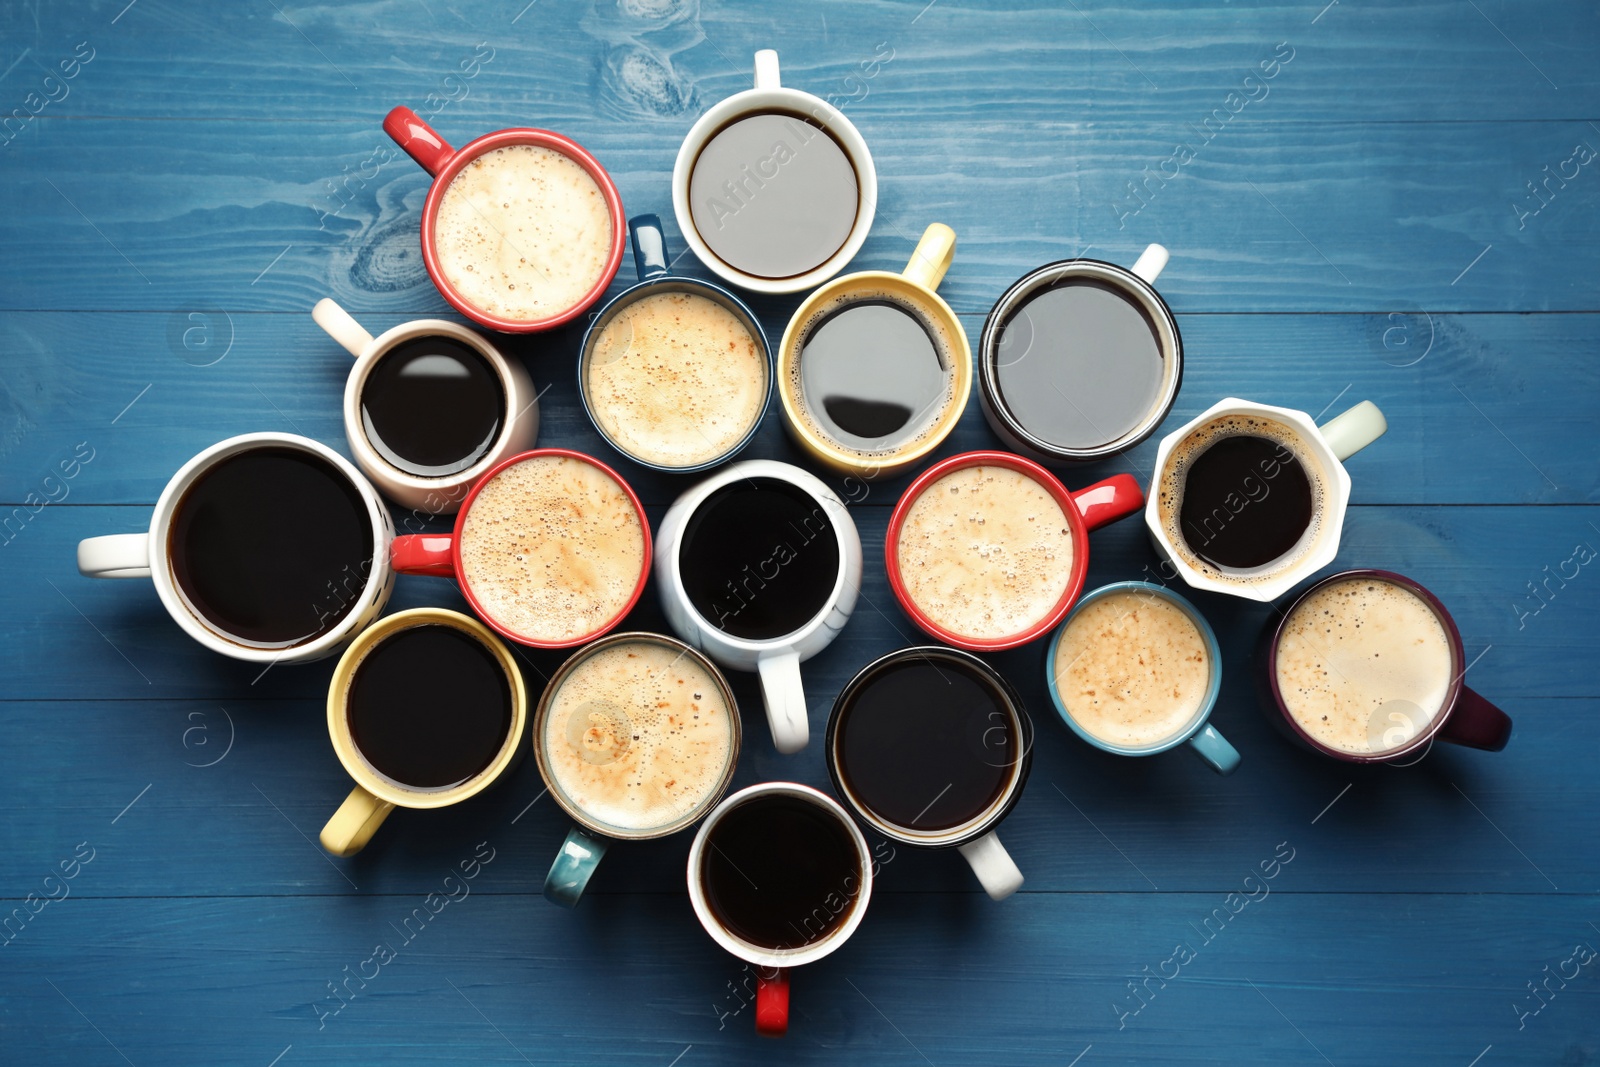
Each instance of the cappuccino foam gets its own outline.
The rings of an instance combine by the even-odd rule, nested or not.
[[[577,305],[601,280],[610,257],[614,238],[611,210],[598,183],[582,165],[563,153],[539,145],[519,144],[489,150],[470,161],[454,177],[440,199],[434,227],[434,243],[440,267],[452,288],[474,307],[501,318],[526,322],[554,317]]]
[[[697,659],[663,642],[641,640],[621,643],[588,654],[566,675],[548,708],[541,735],[542,753],[554,788],[594,820],[629,831],[647,831],[669,826],[715,801],[733,753],[733,718],[738,712],[725,698],[720,683]]]
[[[474,498],[460,534],[461,577],[490,617],[521,636],[538,641],[571,641],[596,633],[617,618],[633,596],[644,566],[645,538],[638,513],[625,489],[599,467],[570,457],[542,455],[515,464],[497,473]]]
[[[1284,626],[1276,651],[1276,682],[1281,698],[1296,722],[1318,742],[1349,753],[1368,754],[1400,747],[1432,723],[1441,710],[1453,679],[1452,645],[1440,619],[1426,602],[1404,587],[1371,578],[1354,578],[1325,585],[1297,605]]]
[[[947,473],[926,487],[908,509],[896,542],[899,575],[908,598],[935,624],[962,637],[983,640],[1006,639],[1043,621],[1062,601],[1071,579],[1075,546],[1069,521],[1054,497],[1036,479],[1005,466],[967,466]]]
[[[649,295],[622,308],[601,328],[586,366],[586,389],[588,404],[601,430],[620,450],[637,459],[664,467],[690,467],[721,458],[743,440],[762,413],[768,388],[767,358],[761,343],[752,336],[743,319],[715,300],[688,291]]]
[[[1207,694],[1212,669],[1206,640],[1187,612],[1160,595],[1126,590],[1105,596],[1080,609],[1068,624],[1057,649],[1053,670],[1057,691],[1066,710],[1081,727],[1097,739],[1117,746],[1146,747],[1169,739],[1193,722]]]

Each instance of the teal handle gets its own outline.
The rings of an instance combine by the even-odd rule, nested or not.
[[[543,892],[545,898],[553,903],[569,908],[577,905],[591,877],[605,854],[607,844],[605,840],[591,835],[574,826],[568,833],[546,877]]]
[[[1220,775],[1229,775],[1238,767],[1241,758],[1239,751],[1208,723],[1189,740],[1189,744],[1196,753]]]
[[[635,217],[629,221],[634,259],[639,280],[644,281],[667,274],[671,266],[667,257],[663,228],[659,216],[652,214],[643,214]]]

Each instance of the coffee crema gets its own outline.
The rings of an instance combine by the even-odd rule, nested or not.
[[[762,344],[750,332],[743,318],[713,299],[689,291],[652,294],[623,307],[605,323],[594,342],[585,368],[586,399],[599,427],[620,450],[641,461],[665,467],[691,467],[718,459],[739,444],[762,414],[768,387],[768,361]]]
[[[1319,540],[1329,491],[1319,464],[1311,456],[1297,429],[1260,415],[1224,415],[1195,429],[1172,450],[1157,482],[1160,521],[1169,542],[1185,563],[1207,577],[1250,585],[1276,578],[1304,559]]]
[[[1052,668],[1057,694],[1071,718],[1093,737],[1112,745],[1140,748],[1164,742],[1186,728],[1199,712],[1208,691],[1212,668],[1207,641],[1188,613],[1162,596],[1134,590],[1107,594],[1078,609],[1069,622],[1058,645]]]
[[[602,189],[586,168],[564,153],[539,145],[517,144],[488,150],[464,165],[441,195],[432,235],[440,267],[452,288],[471,305],[495,317],[522,322],[556,317],[574,307],[602,280],[614,243],[612,212]]]
[[[1022,633],[1045,619],[1061,602],[1070,584],[1075,554],[1072,528],[1059,503],[1042,484],[1020,471],[997,465],[976,465],[951,471],[924,488],[907,511],[896,541],[897,568],[906,595],[932,622],[952,633],[974,640],[996,640]]]
[[[793,334],[795,341],[789,356],[786,387],[803,424],[814,434],[846,454],[868,460],[891,458],[916,447],[937,431],[954,400],[957,380],[954,354],[958,348],[939,320],[897,293],[849,288],[818,306]]]
[[[460,534],[461,577],[490,618],[524,638],[547,642],[571,641],[600,631],[617,618],[632,598],[644,567],[645,534],[629,493],[595,464],[564,456],[540,455],[512,465],[496,473],[474,496]]]
[[[1445,627],[1429,604],[1407,588],[1379,579],[1362,577],[1333,582],[1316,590],[1294,607],[1279,636],[1276,652],[1276,686],[1282,700],[1295,721],[1314,739],[1334,749],[1356,754],[1372,754],[1398,748],[1429,727],[1442,708],[1454,678],[1453,648]]]
[[[671,825],[692,815],[716,797],[733,755],[733,718],[738,712],[728,701],[718,680],[695,658],[674,647],[652,640],[622,642],[590,653],[566,673],[548,707],[542,728],[541,751],[553,785],[572,805],[596,821],[628,831],[648,831]]]

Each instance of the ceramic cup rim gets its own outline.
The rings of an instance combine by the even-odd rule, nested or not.
[[[1092,746],[1117,755],[1136,757],[1152,755],[1167,751],[1187,742],[1205,728],[1215,707],[1220,692],[1222,665],[1220,645],[1213,628],[1191,601],[1167,587],[1151,582],[1132,580],[1106,584],[1084,594],[1058,627],[1047,648],[1044,668],[1046,685],[1052,704],[1061,720],[1081,738]],[[1094,736],[1070,714],[1060,694],[1054,666],[1060,645],[1068,628],[1081,611],[1100,599],[1125,592],[1156,596],[1178,608],[1195,624],[1207,649],[1209,675],[1206,692],[1196,713],[1184,727],[1160,741],[1142,746],[1119,745]]]

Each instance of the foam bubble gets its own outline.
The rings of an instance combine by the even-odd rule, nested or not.
[[[1074,541],[1069,521],[1054,497],[1036,480],[1010,467],[969,466],[947,473],[926,487],[908,509],[896,543],[899,574],[909,599],[936,624],[963,637],[986,640],[1009,637],[1035,626],[1060,604],[1070,581],[1074,558]]]

